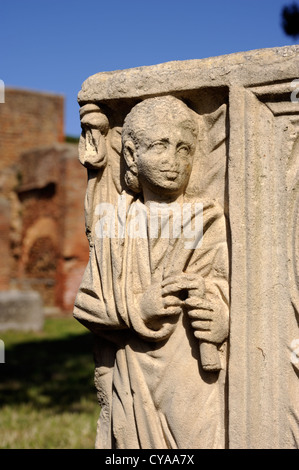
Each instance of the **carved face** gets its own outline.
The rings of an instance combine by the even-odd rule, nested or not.
[[[106,165],[107,157],[105,136],[107,135],[109,128],[109,121],[105,114],[101,111],[99,107],[93,104],[85,105],[82,109],[87,108],[87,111],[82,115],[81,120],[82,133],[81,134],[79,144],[79,159],[82,164],[88,168],[93,168],[100,169]]]
[[[136,150],[136,154],[135,161],[137,169],[138,177],[142,190],[160,195],[176,196],[182,194],[187,185],[191,173],[195,143],[191,130],[177,122],[157,123],[142,133],[139,137],[139,146]]]

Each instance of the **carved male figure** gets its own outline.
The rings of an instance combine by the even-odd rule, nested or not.
[[[101,408],[96,447],[113,448],[225,448],[225,399],[226,339],[228,335],[228,272],[226,227],[222,208],[214,201],[203,201],[203,230],[197,233],[198,243],[190,246],[185,225],[194,226],[198,200],[185,197],[194,159],[197,155],[198,125],[196,115],[181,101],[171,96],[147,99],[136,105],[126,117],[122,131],[123,153],[127,166],[125,199],[126,225],[137,219],[135,226],[140,236],[132,235],[132,230],[123,230],[121,237],[99,236],[91,248],[90,259],[76,301],[74,316],[96,334],[96,383]],[[180,233],[169,232],[169,238],[161,236],[163,229],[162,217],[158,236],[153,237],[149,228],[154,216],[166,209],[168,216],[173,208],[170,224],[173,228],[180,219]],[[213,345],[219,361],[220,372],[207,370],[200,343]],[[194,209],[190,217],[177,217],[176,211],[184,213],[186,207]]]

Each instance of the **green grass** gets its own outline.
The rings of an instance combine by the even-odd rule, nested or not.
[[[82,326],[72,318],[47,318],[42,332],[11,332],[0,333],[0,338],[5,342],[5,363],[0,365],[0,448],[13,449],[93,449],[99,412],[93,378],[94,369],[92,352],[93,342],[92,335]]]

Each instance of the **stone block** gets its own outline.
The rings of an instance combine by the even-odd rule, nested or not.
[[[84,82],[78,96],[82,128],[79,149],[80,162],[87,168],[88,178],[85,202],[85,220],[90,249],[90,260],[77,296],[74,315],[99,337],[96,347],[96,381],[99,401],[102,407],[98,429],[97,446],[107,448],[196,448],[283,449],[299,447],[299,327],[299,218],[299,46],[288,46],[204,59],[169,63],[93,75]],[[176,240],[169,242],[161,236],[151,241],[149,226],[151,202],[183,204],[193,200],[203,203],[203,236],[201,252],[196,254],[197,246],[183,265],[184,248],[175,252]],[[137,213],[146,214],[145,221],[139,218],[136,227],[144,227],[143,236],[134,237],[123,231],[118,239],[113,229],[128,226]],[[219,330],[223,333],[223,302],[229,309],[229,332],[217,338],[212,332],[217,317]],[[196,127],[190,123],[195,118],[199,130],[195,143],[191,135]],[[191,265],[193,269],[190,284],[182,282]],[[189,174],[184,188],[178,186],[185,173]],[[220,365],[212,353],[216,346],[220,357]],[[114,217],[112,226],[107,229],[108,215]],[[172,190],[180,188],[176,199]],[[210,341],[211,348],[200,347]],[[225,216],[225,224],[216,224]],[[164,304],[159,301],[163,289]],[[177,123],[185,115],[185,123]],[[200,345],[194,342],[193,332]]]
[[[28,291],[11,290],[0,292],[0,331],[12,330],[29,331],[39,331],[43,328],[44,320],[44,315],[42,301],[40,295],[34,291]]]

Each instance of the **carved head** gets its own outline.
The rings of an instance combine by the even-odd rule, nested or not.
[[[193,112],[180,100],[172,96],[148,98],[135,106],[126,117],[122,132],[123,154],[127,164],[126,182],[129,188],[136,192],[145,191],[165,196],[176,196],[183,193],[190,177],[198,132],[197,122]]]
[[[107,157],[106,144],[105,138],[109,129],[109,123],[108,119],[100,107],[93,103],[88,103],[81,107],[80,111],[80,115],[82,131],[79,143],[79,159],[82,164],[88,168],[93,168],[98,169],[105,166]]]

